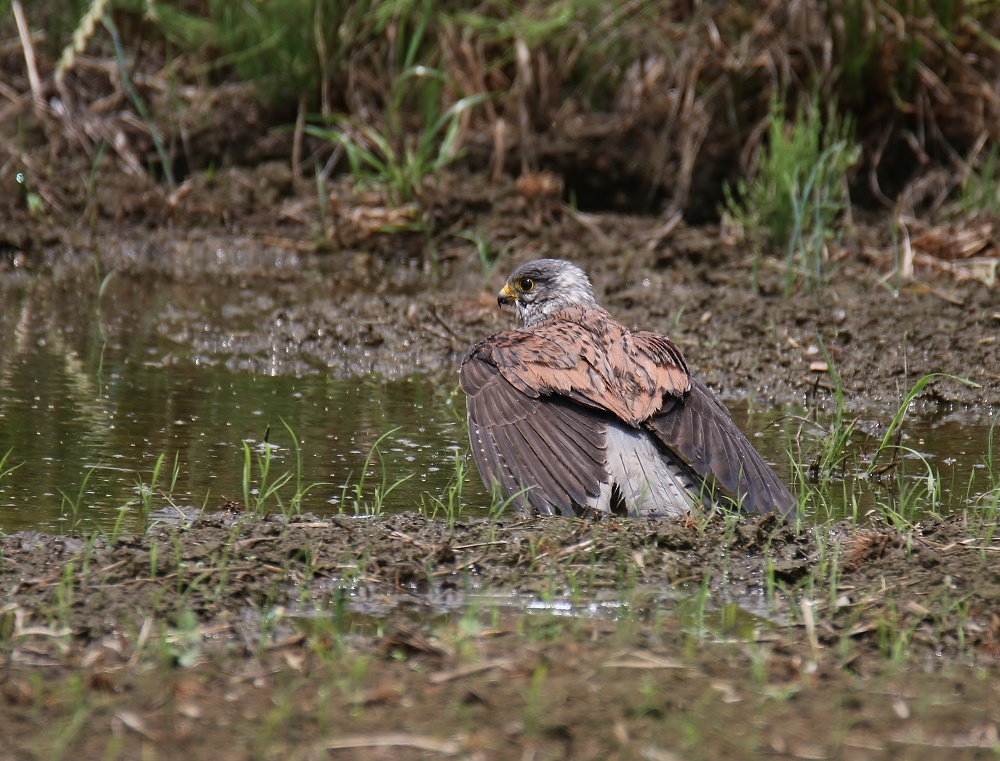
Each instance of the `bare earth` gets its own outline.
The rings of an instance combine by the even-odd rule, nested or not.
[[[200,518],[184,530],[159,530],[113,543],[33,535],[2,537],[4,663],[0,685],[7,758],[101,757],[112,745],[123,758],[319,758],[336,746],[336,758],[649,758],[672,749],[678,758],[941,758],[945,751],[989,758],[996,751],[1000,645],[1000,543],[971,536],[962,522],[927,521],[911,534],[831,526],[824,552],[812,537],[771,520],[589,523],[576,520],[441,522],[407,514],[382,518],[245,520],[219,515]],[[836,554],[840,564],[834,589],[816,566]],[[528,600],[550,601],[525,615],[522,606]],[[747,600],[758,603],[761,617],[746,612]]]

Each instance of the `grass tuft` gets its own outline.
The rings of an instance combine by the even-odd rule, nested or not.
[[[260,517],[267,515],[271,512],[271,502],[286,517],[296,516],[302,513],[304,497],[314,488],[324,484],[318,483],[304,485],[302,472],[303,468],[301,442],[289,424],[281,418],[282,425],[291,439],[294,458],[294,467],[275,476],[272,472],[272,466],[281,448],[270,443],[270,425],[266,428],[263,440],[256,447],[257,451],[255,456],[248,440],[243,441],[242,491],[244,504],[248,513]],[[294,488],[290,497],[285,494],[289,485]]]
[[[334,117],[334,128],[312,125],[306,127],[306,133],[335,143],[344,149],[355,183],[360,187],[376,187],[385,190],[391,203],[398,206],[416,200],[425,181],[456,160],[460,154],[463,129],[473,108],[488,99],[489,95],[481,94],[463,97],[443,111],[439,111],[442,87],[446,79],[442,72],[422,66],[412,66],[395,81],[391,108],[385,113],[385,126],[380,130],[360,119],[348,117]],[[422,101],[421,126],[415,133],[404,128],[403,93],[410,97],[419,92]]]
[[[773,96],[768,117],[767,140],[760,150],[756,170],[750,179],[737,181],[735,189],[726,187],[726,213],[730,222],[742,229],[755,245],[758,256],[765,244],[785,250],[785,293],[787,297],[799,283],[810,291],[825,284],[830,257],[827,244],[836,237],[832,224],[851,206],[846,175],[861,157],[860,147],[853,139],[853,119],[838,115],[835,102],[824,112],[818,93],[806,107],[799,106],[792,121],[786,122],[787,103]]]
[[[362,471],[358,480],[352,484],[348,483],[342,487],[339,503],[340,513],[351,511],[357,515],[382,515],[387,500],[392,492],[415,475],[411,473],[392,482],[388,480],[388,474],[380,447],[384,440],[399,430],[399,428],[393,428],[382,434],[371,446],[362,467]],[[365,494],[369,468],[376,456],[378,459],[382,476],[381,480],[374,490],[370,500]]]

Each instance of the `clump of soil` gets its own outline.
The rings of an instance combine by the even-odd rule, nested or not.
[[[114,633],[138,630],[151,611],[171,626],[179,626],[182,612],[212,623],[233,623],[248,609],[297,608],[305,601],[330,603],[346,592],[351,606],[383,616],[408,598],[443,611],[480,592],[516,593],[537,599],[574,597],[574,591],[633,596],[651,609],[664,603],[666,591],[705,584],[715,606],[775,595],[773,616],[782,614],[805,578],[816,582],[817,562],[840,565],[831,583],[850,589],[851,602],[835,603],[837,587],[823,591],[834,596],[818,607],[826,614],[817,635],[830,644],[843,633],[845,609],[861,604],[869,618],[879,599],[893,598],[907,610],[906,620],[932,619],[931,608],[907,604],[908,599],[934,600],[944,588],[984,621],[957,642],[948,630],[925,644],[944,656],[981,652],[991,659],[997,646],[986,623],[1000,600],[1000,560],[990,533],[982,536],[963,519],[930,519],[907,533],[887,528],[858,528],[848,523],[798,530],[772,515],[758,519],[716,516],[654,521],[605,520],[591,521],[544,518],[440,521],[409,513],[380,517],[335,517],[328,520],[236,517],[223,513],[199,517],[185,527],[158,527],[145,535],[108,539],[21,533],[1,537],[4,587],[11,601],[33,619],[54,620],[84,642]]]
[[[847,524],[799,531],[771,517],[599,522],[560,519],[432,520],[419,516],[264,519],[218,514],[116,540],[23,534],[0,537],[0,631],[4,665],[0,675],[0,727],[19,758],[52,754],[63,736],[75,752],[91,756],[114,745],[128,755],[153,746],[194,758],[239,758],[336,748],[348,758],[422,758],[429,754],[518,759],[526,752],[573,758],[631,757],[634,748],[681,747],[705,757],[844,752],[859,745],[871,749],[996,744],[995,681],[968,678],[970,666],[992,675],[1000,658],[1000,542],[959,520],[930,520],[905,533],[886,527],[860,530]],[[821,720],[833,700],[841,712]],[[53,734],[40,734],[42,715]],[[91,720],[73,724],[82,710]]]

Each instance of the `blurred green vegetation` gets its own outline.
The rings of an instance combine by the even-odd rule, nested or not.
[[[766,142],[760,151],[756,169],[751,178],[737,181],[734,192],[727,189],[727,214],[755,240],[755,251],[764,240],[786,252],[785,289],[787,295],[801,281],[809,290],[823,285],[826,277],[826,243],[835,237],[833,223],[849,208],[848,172],[860,158],[861,148],[855,141],[853,119],[841,117],[832,101],[825,110],[818,96],[806,107],[799,105],[791,122],[786,120],[786,104],[776,97],[771,102]]]
[[[168,40],[175,55],[188,54],[199,69],[259,86],[265,98],[297,100],[305,95],[315,107],[325,99],[345,105],[351,100],[344,88],[372,88],[384,94],[406,61],[474,76],[452,77],[470,84],[497,75],[509,85],[530,66],[530,83],[557,107],[570,97],[587,107],[611,109],[623,83],[637,76],[669,83],[678,72],[695,77],[699,91],[722,89],[721,78],[743,79],[740,88],[765,109],[774,86],[812,95],[814,88],[833,94],[850,110],[887,94],[899,113],[906,113],[921,87],[931,87],[942,101],[958,86],[990,81],[1000,63],[1000,0],[967,3],[896,0],[874,4],[858,0],[795,4],[765,3],[752,11],[735,2],[708,7],[664,0],[638,0],[620,5],[594,0],[485,0],[473,6],[447,0],[242,0],[188,0],[174,4],[149,0],[108,0],[106,11],[132,19],[129,44],[149,47]],[[97,0],[38,0],[25,9],[33,25],[46,30],[45,42],[50,52],[67,45],[78,22]],[[996,101],[996,93],[965,93],[967,99]],[[8,26],[10,0],[0,0]],[[745,87],[747,79],[758,81],[760,91]],[[90,43],[110,52],[106,39]]]
[[[266,109],[270,127],[314,125],[313,133],[354,152],[355,168],[402,160],[406,150],[420,150],[424,166],[439,166],[436,155],[458,156],[456,136],[436,120],[460,104],[477,103],[471,115],[463,114],[461,136],[476,129],[499,165],[540,169],[536,146],[545,137],[585,141],[598,134],[605,154],[578,169],[632,159],[622,177],[643,176],[647,206],[688,208],[693,187],[702,207],[720,204],[725,184],[735,189],[729,210],[759,205],[752,167],[775,170],[777,161],[811,161],[795,153],[802,133],[777,146],[783,132],[770,105],[776,98],[788,112],[818,113],[806,132],[818,138],[818,156],[842,139],[826,131],[851,123],[853,140],[823,172],[838,177],[853,164],[851,193],[860,188],[862,205],[890,207],[917,178],[940,168],[951,173],[950,209],[996,209],[994,161],[1000,138],[1000,0],[959,3],[948,0],[829,0],[789,4],[774,0],[752,7],[737,3],[693,4],[671,0],[634,0],[622,4],[588,0],[483,0],[473,5],[446,0],[180,0],[39,0],[24,5],[44,74],[59,59],[61,69],[73,70],[71,49],[94,58],[116,59],[111,30],[117,28],[124,51],[121,73],[172,94],[172,98],[133,97],[150,108],[139,118],[168,144],[177,142],[169,127],[186,105],[173,95],[182,87],[238,86]],[[760,220],[772,245],[785,245],[789,223],[776,216]],[[89,99],[104,97],[91,69],[74,75]],[[17,35],[9,0],[0,0],[0,28],[8,39]],[[401,199],[411,198],[413,183],[407,180],[394,192]],[[775,209],[787,208],[788,189],[772,199]],[[98,13],[110,16],[114,23],[84,24]],[[3,66],[16,69],[19,57],[10,51]],[[839,108],[810,109],[812,103],[839,104]],[[575,169],[567,158],[557,172]],[[838,195],[833,206],[851,203]]]

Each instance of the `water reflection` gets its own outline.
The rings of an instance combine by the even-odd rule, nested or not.
[[[383,506],[388,510],[418,509],[444,494],[455,474],[455,457],[467,452],[463,399],[452,382],[416,377],[396,381],[332,379],[321,370],[272,377],[228,369],[218,358],[184,356],[183,343],[163,334],[161,317],[182,308],[188,316],[204,310],[207,324],[225,323],[235,334],[247,314],[232,303],[246,301],[246,294],[208,283],[195,287],[176,285],[155,294],[130,282],[119,283],[115,299],[101,310],[95,287],[36,278],[19,284],[4,282],[0,312],[4,327],[0,350],[0,456],[11,450],[5,467],[19,466],[0,480],[0,530],[66,530],[70,504],[78,503],[84,524],[109,526],[127,504],[124,529],[140,528],[140,482],[148,484],[159,457],[165,461],[149,506],[156,511],[173,503],[218,509],[227,499],[243,499],[244,440],[259,453],[267,430],[273,476],[295,468],[294,448],[283,420],[301,440],[303,484],[320,483],[306,498],[305,509],[323,514],[345,509],[344,490],[359,482],[366,465],[367,493],[385,477],[390,484],[406,477]],[[974,506],[979,495],[999,480],[987,463],[988,426],[950,419],[908,422],[906,445],[920,454],[905,453],[898,468],[917,486],[929,471],[938,477],[942,507]],[[753,440],[782,477],[789,478],[789,452],[802,464],[805,472],[823,438],[784,409],[748,416],[745,407],[736,406],[734,416],[743,428],[765,432]],[[812,506],[822,506],[821,520],[831,515],[862,515],[878,501],[907,507],[895,481],[858,484],[849,473],[835,473]],[[486,515],[489,499],[472,467],[464,482],[463,507],[473,514]],[[385,434],[377,457],[370,457],[373,445]],[[194,331],[199,321],[177,319],[172,324],[189,323]]]
[[[256,454],[268,428],[273,477],[296,466],[291,437],[281,422],[285,420],[301,441],[304,483],[325,483],[310,493],[309,508],[334,510],[343,485],[356,483],[375,440],[392,429],[369,464],[367,477],[372,484],[386,474],[415,475],[394,493],[394,503],[416,505],[422,492],[441,493],[454,470],[455,449],[464,446],[464,427],[453,410],[448,390],[435,391],[419,379],[388,383],[332,381],[321,376],[293,377],[258,376],[183,363],[167,367],[104,355],[102,392],[97,394],[96,381],[84,384],[46,351],[19,355],[7,374],[0,410],[0,453],[12,449],[8,464],[24,463],[0,482],[0,531],[25,528],[58,529],[66,498],[74,500],[90,468],[83,500],[90,517],[108,518],[137,495],[139,479],[148,484],[158,457],[165,455],[158,486],[165,491],[176,459],[179,474],[171,495],[175,502],[219,508],[226,499],[241,499],[245,440]]]
[[[454,408],[453,389],[417,378],[388,382],[371,379],[348,382],[330,379],[318,371],[303,375],[275,377],[232,371],[212,358],[179,357],[178,345],[155,329],[159,318],[186,300],[184,310],[191,312],[198,301],[223,291],[218,284],[201,288],[171,287],[178,300],[133,291],[134,283],[120,283],[115,298],[102,314],[90,286],[36,278],[15,289],[8,281],[0,309],[4,327],[0,348],[0,454],[11,451],[5,467],[19,466],[0,480],[0,531],[65,529],[70,503],[78,501],[85,524],[109,525],[123,505],[135,503],[161,455],[164,461],[151,507],[163,507],[176,460],[177,478],[170,495],[174,502],[218,509],[226,500],[243,498],[244,440],[257,452],[268,430],[273,476],[295,468],[293,444],[284,420],[301,441],[303,483],[323,483],[309,494],[309,509],[334,511],[344,485],[356,483],[377,439],[392,429],[368,467],[369,483],[379,482],[383,469],[393,479],[413,474],[394,494],[394,503],[416,507],[423,493],[441,494],[453,473],[456,449],[464,449],[464,422]],[[224,298],[215,298],[208,321],[216,325],[228,308]],[[135,505],[135,515],[126,517],[124,528],[136,528],[140,519]]]

